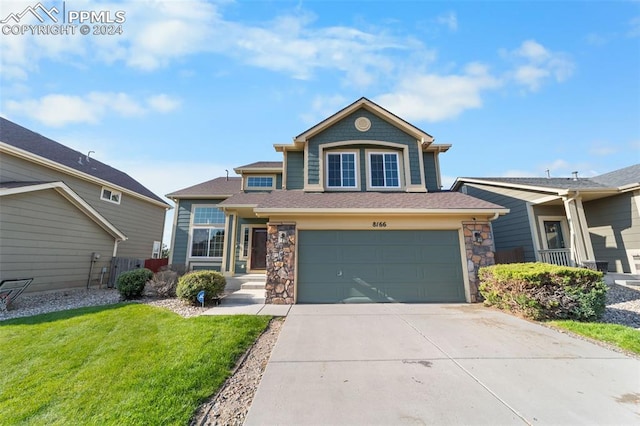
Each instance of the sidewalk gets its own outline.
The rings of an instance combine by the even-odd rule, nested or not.
[[[240,289],[228,295],[222,299],[220,305],[206,310],[202,315],[257,315],[280,316],[287,316],[292,305],[281,305],[265,304],[265,293],[264,289]]]

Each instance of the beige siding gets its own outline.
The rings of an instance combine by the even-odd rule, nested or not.
[[[119,244],[117,255],[123,257],[150,258],[154,241],[162,241],[164,222],[166,210],[162,208],[127,194],[123,194],[120,204],[111,203],[100,199],[102,186],[73,176],[5,154],[0,157],[1,181],[62,181],[127,236],[128,240]]]
[[[92,285],[98,285],[102,267],[108,268],[114,245],[114,238],[52,188],[48,190],[39,191],[2,197],[0,201],[0,279],[10,279],[31,278],[35,279],[27,291],[43,291],[86,286],[89,275],[92,252],[100,253],[100,258],[94,265],[91,280]],[[104,282],[108,278],[105,273]]]

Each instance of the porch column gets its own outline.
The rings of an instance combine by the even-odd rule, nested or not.
[[[581,198],[577,193],[571,197],[563,197],[564,206],[570,229],[571,244],[574,261],[578,264],[588,261],[593,261],[595,258],[592,247]]]
[[[295,244],[296,226],[292,224],[267,224],[267,237],[266,290],[265,303],[270,304],[293,304],[295,296]]]

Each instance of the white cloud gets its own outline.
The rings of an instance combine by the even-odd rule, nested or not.
[[[337,95],[323,96],[316,96],[313,100],[311,106],[311,112],[306,113],[301,115],[301,117],[307,124],[316,124],[319,120],[323,120],[333,114],[337,111],[347,106],[348,101],[343,95],[335,94]]]
[[[177,109],[181,103],[178,99],[173,98],[165,94],[161,94],[152,96],[147,99],[147,103],[151,109],[163,113],[167,113]]]
[[[27,79],[29,74],[37,71],[38,63],[45,59],[64,60],[77,66],[90,66],[94,62],[110,64],[121,62],[132,68],[148,72],[166,66],[187,56],[201,53],[222,55],[234,58],[242,63],[286,74],[298,79],[311,79],[318,70],[328,69],[341,71],[347,83],[364,87],[370,85],[380,76],[395,69],[396,63],[389,57],[388,52],[405,52],[418,49],[429,53],[420,42],[409,37],[396,37],[379,28],[366,31],[344,26],[324,27],[316,26],[316,16],[301,11],[294,15],[279,16],[269,22],[249,24],[224,19],[220,11],[220,5],[204,1],[176,2],[129,2],[102,3],[100,10],[125,10],[127,20],[122,24],[123,34],[118,36],[91,37],[65,36],[54,37],[12,36],[0,38],[0,47],[4,53],[0,64],[3,79]],[[91,8],[92,4],[78,1],[73,6]],[[10,10],[20,10],[24,8],[16,7]]]
[[[463,73],[449,75],[427,74],[416,74],[404,77],[399,83],[395,90],[377,97],[377,101],[391,111],[408,120],[425,120],[433,122],[454,118],[466,110],[482,107],[482,91],[498,88],[501,84],[500,80],[490,74],[487,67],[478,63],[473,63],[466,66]]]
[[[539,90],[550,78],[554,78],[558,82],[562,82],[568,79],[572,75],[574,68],[574,64],[567,55],[561,52],[553,52],[534,40],[526,40],[517,48],[511,51],[501,51],[503,56],[514,63],[514,68],[509,74],[511,79],[517,83],[532,92]]]
[[[450,11],[450,12],[442,14],[436,18],[436,22],[447,27],[450,30],[455,32],[458,28],[458,23],[457,16],[454,12]]]
[[[151,110],[163,113],[168,112],[178,107],[180,102],[163,94],[155,96],[151,96],[148,100],[149,107],[146,107],[126,93],[102,92],[92,92],[83,96],[59,94],[46,95],[38,99],[28,99],[19,101],[11,100],[6,101],[6,107],[7,111],[26,116],[53,127],[61,127],[71,123],[82,123],[97,124],[106,114],[113,113],[123,117],[133,117],[147,115]]]

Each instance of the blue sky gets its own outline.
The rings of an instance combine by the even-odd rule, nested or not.
[[[452,149],[441,156],[441,169],[446,188],[459,176],[544,176],[547,168],[554,177],[569,176],[574,170],[586,178],[640,162],[640,2],[586,1],[467,1],[463,2],[395,1],[222,1],[218,2],[172,1],[92,2],[70,0],[41,2],[49,10],[104,12],[101,18],[113,20],[117,11],[125,12],[120,35],[52,35],[0,34],[0,115],[82,152],[95,151],[91,156],[126,172],[160,195],[220,176],[238,166],[261,160],[281,160],[272,145],[290,142],[291,138],[364,95],[434,136],[437,143],[452,143]],[[1,1],[0,20],[39,3]],[[168,242],[173,213],[169,212],[164,240]],[[24,16],[20,23],[38,23],[33,16]]]

